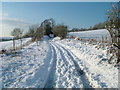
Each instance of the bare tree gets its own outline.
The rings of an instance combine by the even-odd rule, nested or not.
[[[120,13],[120,7],[119,6],[120,2],[116,3],[118,4],[112,4],[112,7],[109,11],[108,9],[107,17],[108,15],[108,20],[106,26],[106,28],[109,32],[111,36],[112,42],[112,43],[116,48],[117,46],[118,52],[117,50],[116,54],[118,57],[117,63],[119,63],[120,61],[120,42],[119,44],[120,40],[120,15],[119,17]]]
[[[118,16],[120,12],[119,11],[117,4],[112,4],[112,9],[110,10],[108,10],[107,17],[108,15],[108,20],[106,26],[107,29],[110,33],[112,39],[112,43],[118,44],[117,43],[117,39],[118,33],[120,26],[118,26],[118,22],[119,20]]]
[[[33,38],[31,39],[34,41],[40,39],[43,35],[47,35],[50,36],[48,35],[53,34],[52,30],[55,25],[55,23],[54,19],[51,18],[49,19],[44,20],[41,24],[37,29],[34,34]]]
[[[16,49],[15,46],[15,40],[19,38],[20,38],[20,37],[22,34],[22,32],[20,28],[15,28],[11,33],[11,34],[13,37],[13,49],[15,50]]]
[[[34,41],[38,40],[43,37],[44,33],[44,32],[43,28],[40,27],[36,29],[38,30],[35,32],[33,39],[32,37],[32,41]]]
[[[48,19],[47,19],[42,22],[40,27],[42,27],[44,31],[44,34],[50,36],[48,35],[52,34],[52,29],[54,28],[55,24],[55,20],[52,18]]]
[[[29,26],[29,30],[28,31],[24,36],[25,37],[34,37],[35,32],[36,32],[38,27],[40,27],[36,24],[32,24],[34,25]]]

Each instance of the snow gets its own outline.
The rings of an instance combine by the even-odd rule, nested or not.
[[[0,52],[2,49],[6,49],[6,50],[14,48],[13,47],[13,41],[12,40],[10,41],[6,41],[0,42]],[[21,41],[19,40],[15,40],[16,47],[19,47],[21,45]],[[22,41],[23,44],[32,39],[30,38],[26,38],[22,39],[23,43]]]
[[[47,36],[44,36],[41,40],[33,43],[27,46],[20,50],[18,50],[16,55],[12,54],[8,55],[4,54],[0,54],[0,56],[2,60],[1,68],[2,75],[0,75],[1,78],[2,76],[2,88],[117,88],[118,82],[118,68],[113,66],[112,64],[108,64],[107,60],[109,57],[109,55],[107,55],[107,47],[101,48],[100,49],[94,48],[99,44],[90,44],[87,42],[83,42],[78,40],[70,39],[64,39],[62,40],[58,37],[52,39]]]
[[[52,41],[58,41],[62,38],[58,37],[55,37],[55,39],[54,37]]]
[[[95,39],[99,41],[103,39],[102,38],[103,36],[106,40],[107,38],[107,41],[110,41],[110,36],[108,30],[104,29],[101,29],[97,30],[86,31],[76,32],[70,32],[69,35],[71,36],[78,37],[84,39]]]
[[[52,34],[48,35],[52,38],[54,38],[54,34]]]
[[[45,36],[42,37],[43,42],[44,41],[48,41],[50,38],[49,37],[45,35]]]
[[[77,61],[80,66],[81,70],[82,68],[84,72],[85,72],[88,79],[91,83],[91,85],[95,88],[117,88],[118,84],[118,69],[116,68],[112,65],[108,64],[108,62],[107,61],[103,61],[101,64],[100,61],[104,59],[108,59],[109,57],[108,58],[106,50],[101,50],[103,49],[98,50],[93,46],[85,43],[79,42],[81,41],[71,40],[63,40],[58,42],[56,43],[60,45],[63,47],[69,49],[67,50],[72,52],[70,53],[74,53],[75,57],[77,57],[76,61]]]
[[[3,76],[2,78],[3,82],[2,87],[20,87],[18,88],[27,87],[29,88],[30,87],[36,88],[35,87],[43,87],[45,82],[48,74],[47,74],[50,61],[49,58],[51,56],[46,53],[49,49],[48,47],[49,47],[46,42],[41,42],[43,43],[39,43],[42,47],[39,47],[38,43],[35,43],[34,43],[19,51],[18,50],[19,54],[13,57],[12,55],[8,56],[4,56],[4,55],[1,56],[3,61],[2,66],[2,76]],[[44,79],[45,81],[43,81]],[[47,56],[49,57],[46,57]],[[40,83],[40,86],[39,85]]]

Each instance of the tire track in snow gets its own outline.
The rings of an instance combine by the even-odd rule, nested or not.
[[[52,55],[53,53],[52,57],[53,55],[52,60],[52,67],[50,69],[49,75],[46,83],[44,87],[45,88],[53,88],[55,84],[55,78],[54,80],[56,68],[57,56],[55,48],[49,43],[50,46],[52,50]]]
[[[71,88],[76,88],[81,87],[79,88],[83,87],[82,80],[79,78],[79,74],[78,76],[76,69],[75,68],[75,66],[72,60],[69,60],[72,58],[70,57],[66,54],[66,55],[64,54],[66,53],[62,52],[66,50],[62,50],[59,46],[52,42],[51,43],[55,48],[56,46],[56,51],[58,56],[57,59],[58,59],[57,62],[57,69],[56,73],[58,77],[57,78],[57,83],[58,87],[57,85],[58,89],[59,87],[62,88],[60,87],[65,88],[66,86],[66,88],[70,87],[69,88],[73,87]]]
[[[84,88],[92,88],[92,86],[91,86],[89,81],[88,81],[86,76],[83,70],[82,71],[78,64],[75,60],[74,57],[76,57],[73,53],[66,49],[62,46],[53,42],[57,47],[58,49],[59,47],[60,52],[63,53],[63,51],[65,51],[69,57],[70,57],[74,64],[77,72],[78,74],[81,78],[83,85]],[[64,55],[62,55],[62,56],[63,56]],[[77,59],[78,59],[78,58],[77,57]]]

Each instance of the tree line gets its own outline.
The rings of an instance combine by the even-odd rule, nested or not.
[[[87,31],[100,29],[105,29],[105,27],[107,23],[107,21],[106,21],[104,22],[103,22],[96,24],[95,25],[88,28],[71,28],[73,29],[68,31],[70,32],[74,32],[83,31]]]
[[[60,24],[56,25],[55,22],[56,21],[52,18],[48,19],[46,19],[40,24],[42,25],[34,25],[36,24],[29,26],[29,30],[24,34],[23,35],[23,30],[22,30],[19,28],[12,29],[14,30],[11,32],[11,34],[13,37],[13,48],[15,51],[15,40],[20,39],[21,41],[21,46],[22,44],[22,38],[24,38],[31,37],[32,39],[32,41],[36,41],[41,39],[44,35],[46,35],[50,37],[52,35],[54,35],[54,37],[59,36],[57,37],[61,37],[61,39],[65,38],[67,36],[68,28],[66,25]]]

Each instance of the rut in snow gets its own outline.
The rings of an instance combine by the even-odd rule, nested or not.
[[[83,70],[81,70],[81,68],[79,67],[78,63],[74,60],[74,57],[76,57],[74,54],[60,45],[58,45],[58,44],[54,43],[55,46],[57,46],[57,48],[59,48],[60,51],[61,51],[62,54],[64,50],[72,60],[74,64],[77,72],[78,74],[80,76],[83,84],[83,86],[84,88],[92,88],[92,86],[90,85],[90,82],[87,80],[87,78]],[[62,55],[63,57],[65,56]],[[74,56],[74,57],[73,56]],[[78,59],[78,58],[77,58]]]
[[[54,78],[55,76],[56,66],[57,58],[56,54],[57,56],[55,48],[50,44],[49,44],[52,50],[53,55],[52,60],[53,58],[52,66],[50,70],[48,78],[46,83],[44,87],[45,88],[54,88],[55,82]]]

